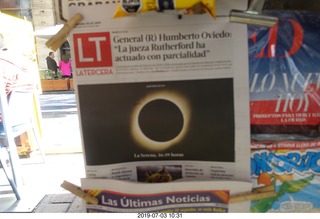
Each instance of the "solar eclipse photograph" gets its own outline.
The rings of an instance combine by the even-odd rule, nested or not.
[[[87,165],[102,165],[138,161],[175,160],[202,161],[235,162],[235,131],[233,78],[228,78],[218,79],[171,81],[145,82],[84,85],[78,85],[79,99],[79,104],[84,147]]]

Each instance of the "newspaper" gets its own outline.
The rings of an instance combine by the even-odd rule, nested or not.
[[[229,204],[229,199],[231,195],[247,192],[251,190],[251,183],[246,182],[228,181],[206,181],[184,182],[178,182],[151,184],[140,183],[106,179],[93,179],[85,178],[81,180],[82,189],[92,196],[98,199],[98,205],[86,203],[86,211],[91,213],[98,212],[123,213],[157,213],[148,217],[181,217],[181,213],[206,213],[249,212],[250,201]],[[147,216],[148,215],[140,215],[140,217]]]
[[[64,23],[71,18],[72,14],[72,11],[70,16],[69,12],[69,8],[74,8],[71,10],[78,10],[79,6],[85,8],[89,10],[91,9],[91,6],[104,6],[108,5],[115,4],[115,2],[122,2],[120,1],[98,0],[54,0],[54,2],[56,17],[57,21],[59,24]],[[230,10],[246,10],[248,6],[248,0],[215,0],[216,8],[216,15],[219,16],[228,16],[230,12]]]
[[[180,20],[176,14],[152,12],[140,15],[115,19],[112,17],[118,4],[111,3],[107,5],[74,6],[69,8],[69,14],[80,13],[85,18],[72,32],[71,36],[73,71],[85,160],[86,176],[91,178],[98,177],[144,182],[167,182],[181,179],[190,180],[239,180],[250,181],[250,142],[247,29],[245,25],[229,23],[227,18],[218,18],[214,20],[209,14],[193,15],[185,15]],[[158,178],[152,176],[161,174]]]

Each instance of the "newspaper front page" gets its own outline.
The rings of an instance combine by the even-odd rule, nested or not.
[[[245,25],[229,23],[226,17],[214,19],[208,14],[182,16],[182,20],[172,12],[168,13],[150,12],[139,15],[120,18],[112,18],[118,4],[112,3],[107,5],[73,6],[69,8],[70,14],[80,13],[85,19],[72,31],[71,37],[73,70],[78,104],[87,177],[105,177],[114,179],[144,182],[160,180],[164,181],[212,179],[219,180],[250,180],[250,143],[247,30]],[[171,176],[158,179],[151,178],[155,173],[163,173]]]
[[[103,212],[116,213],[137,213],[137,218],[181,218],[183,213],[221,213],[248,212],[250,204],[249,201],[234,203],[229,204],[230,196],[236,194],[243,193],[251,190],[251,184],[247,182],[227,181],[212,181],[178,182],[151,184],[123,181],[108,179],[95,179],[85,178],[81,180],[82,189],[98,200],[98,204],[86,203],[86,211],[89,213],[99,213]]]

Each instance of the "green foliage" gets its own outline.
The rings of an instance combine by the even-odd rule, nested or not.
[[[62,78],[61,73],[60,69],[59,71],[58,69],[57,76],[59,77],[55,78],[52,70],[47,69],[45,70],[40,70],[39,72],[41,81],[42,80],[55,80],[60,79]]]

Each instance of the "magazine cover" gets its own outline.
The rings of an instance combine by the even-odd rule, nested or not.
[[[275,16],[279,17],[279,21],[277,25],[271,29],[252,26],[248,27],[249,47],[250,97],[251,110],[250,114],[251,120],[251,130],[253,134],[300,134],[313,137],[319,135],[320,113],[319,115],[320,101],[320,82],[319,78],[320,65],[319,61],[320,53],[320,48],[316,45],[320,45],[320,16],[316,13],[304,12],[283,12],[279,13],[273,12]]]
[[[319,62],[320,54],[320,43],[319,14],[308,12],[269,12],[279,17],[278,25],[270,29],[248,26],[249,43],[251,116],[251,176],[254,187],[273,186],[277,193],[276,197],[261,200],[252,203],[251,212],[319,212],[320,194],[320,171],[319,167],[320,149],[319,127],[320,121],[320,103],[319,76],[320,66]]]
[[[260,143],[254,142],[251,144],[252,148],[251,161],[251,172],[253,187],[257,188],[265,186],[274,186],[277,196],[270,198],[263,199],[251,203],[251,212],[320,212],[320,170],[319,166],[320,154],[320,141],[318,139],[310,141],[293,141],[271,142]]]

